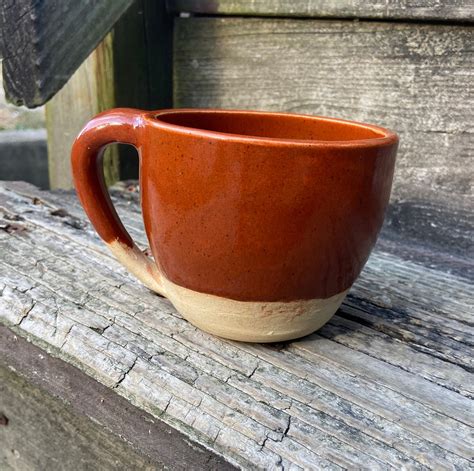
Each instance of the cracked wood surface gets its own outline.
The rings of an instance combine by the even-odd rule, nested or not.
[[[469,469],[472,465],[473,388],[472,321],[472,262],[465,256],[462,265],[453,258],[454,271],[438,265],[429,269],[431,257],[422,257],[420,262],[398,245],[393,222],[399,210],[391,208],[383,235],[362,274],[334,319],[318,332],[295,342],[271,345],[250,345],[215,338],[193,327],[178,315],[169,302],[144,288],[115,261],[90,226],[72,192],[44,192],[24,183],[4,183],[0,184],[0,322],[43,349],[73,365],[135,405],[243,469],[433,469]],[[135,186],[113,189],[115,203],[128,230],[143,248],[146,244]]]
[[[15,334],[7,327],[0,325],[0,467],[1,471],[18,470],[112,470],[116,471],[169,469],[191,471],[205,469],[211,471],[228,471],[236,469],[222,458],[190,441],[188,437],[147,413],[131,405],[128,400],[116,394],[114,390],[102,385],[75,367],[46,353],[41,349]]]

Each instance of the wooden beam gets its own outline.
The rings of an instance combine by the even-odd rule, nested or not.
[[[471,0],[425,0],[414,2],[407,2],[403,0],[377,0],[368,2],[363,0],[339,0],[335,1],[319,0],[259,0],[255,1],[241,0],[168,0],[169,8],[176,12],[185,12],[211,15],[266,16],[289,17],[325,17],[348,18],[369,18],[407,20],[466,22],[474,22],[474,9]]]
[[[3,59],[3,69],[4,83],[7,99],[16,104],[34,107],[44,104],[62,87],[132,3],[134,0],[50,0],[46,1],[28,0],[4,0],[0,9],[0,55]]]
[[[72,188],[72,182],[69,158],[71,145],[75,137],[86,122],[96,114],[106,109],[120,106],[150,109],[157,109],[171,106],[172,93],[171,84],[171,56],[172,18],[166,11],[164,3],[151,0],[136,0],[116,24],[112,32],[105,38],[65,85],[46,106],[48,134],[49,170],[51,188]],[[111,146],[106,152],[104,163],[104,171],[107,183],[112,183],[120,178],[136,178],[138,174],[138,161],[136,157],[136,151],[128,146]]]
[[[72,188],[72,179],[69,156],[73,141],[80,130],[88,120],[104,109],[111,108],[115,106],[113,72],[113,33],[109,33],[105,38],[74,74],[63,89],[58,92],[46,106],[46,118],[48,133],[48,155],[50,184],[51,188]],[[109,185],[119,179],[118,152],[117,146],[107,148],[104,158],[104,173],[106,181]]]

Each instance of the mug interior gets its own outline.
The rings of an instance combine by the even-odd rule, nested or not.
[[[299,141],[351,141],[379,139],[388,138],[389,131],[373,126],[355,122],[329,118],[282,113],[277,113],[213,110],[172,110],[157,114],[153,117],[164,123],[200,130],[227,134],[260,138]]]

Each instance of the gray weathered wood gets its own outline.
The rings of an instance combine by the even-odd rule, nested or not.
[[[58,469],[58,463],[61,463],[61,469],[103,469],[107,470],[118,469],[152,469],[151,464],[117,437],[111,437],[100,426],[85,418],[73,415],[65,404],[61,404],[37,388],[31,387],[28,382],[0,364],[0,409],[3,415],[8,418],[7,426],[0,426],[0,466],[3,470],[38,469]]]
[[[147,469],[211,470],[234,469],[221,458],[188,441],[187,437],[141,410],[134,407],[126,400],[92,379],[76,368],[56,358],[14,334],[7,328],[0,325],[0,417],[4,417],[5,427],[0,426],[0,468],[5,469],[59,469],[72,469],[76,470],[89,469],[113,470]]]
[[[0,132],[0,180],[22,180],[27,181],[44,189],[49,189],[47,147],[45,130],[41,129],[27,130],[3,131]]]
[[[357,0],[265,0],[168,0],[169,7],[176,12],[184,12],[217,15],[279,16],[280,17],[325,17],[348,18],[372,18],[422,20],[455,21],[465,22],[474,20],[474,8],[471,0],[423,0],[415,2],[407,2],[403,0],[392,0],[388,1],[374,0],[369,1]]]
[[[131,4],[133,0],[92,0],[76,1],[52,0],[46,1],[26,0],[4,0],[0,9],[0,55],[3,59],[3,70],[4,86],[8,100],[18,105],[23,104],[29,107],[41,106],[52,97],[66,82],[73,73]]]
[[[167,300],[146,290],[117,264],[85,220],[81,208],[69,192],[42,192],[24,184],[3,183],[0,190],[0,322],[80,369],[139,407],[244,469],[253,468],[362,468],[467,469],[470,465],[472,427],[474,423],[472,379],[472,286],[469,279],[376,250],[338,315],[324,329],[302,340],[274,346],[249,345],[217,339],[191,326],[178,315]],[[142,246],[145,242],[135,191],[114,191],[114,199],[127,227]]]
[[[474,57],[472,53],[473,27],[369,22],[235,18],[191,18],[178,18],[175,28],[174,56],[174,104],[178,107],[214,107],[277,110],[333,116],[375,123],[391,128],[400,134],[401,140],[393,193],[394,199],[401,200],[451,203],[469,210],[474,196],[474,168],[470,163],[474,144],[472,103],[474,99]]]

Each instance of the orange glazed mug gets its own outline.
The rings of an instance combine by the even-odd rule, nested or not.
[[[242,341],[269,342],[292,339],[314,332],[333,316],[362,269],[375,243],[389,198],[398,143],[396,134],[380,127],[337,119],[269,112],[177,109],[149,112],[131,109],[115,109],[100,114],[89,122],[76,139],[72,151],[72,170],[79,198],[96,230],[120,262],[150,289],[169,298],[179,312],[194,325],[219,336]],[[104,147],[115,142],[130,144],[137,148],[140,158],[141,203],[145,226],[154,261],[137,247],[119,219],[106,190],[100,163]]]

